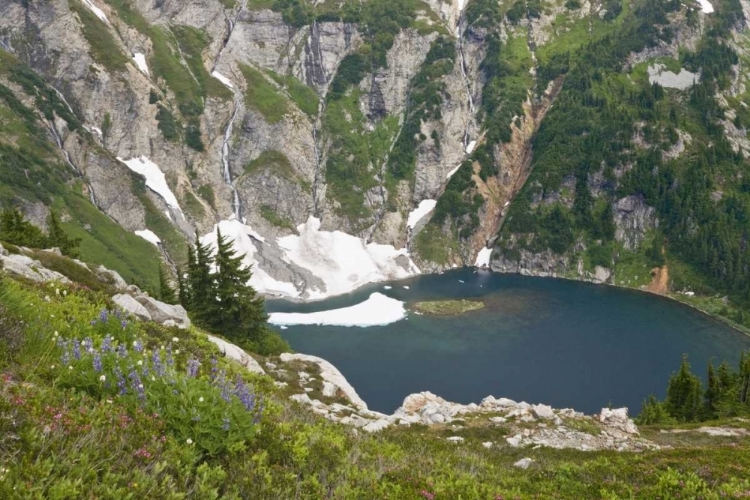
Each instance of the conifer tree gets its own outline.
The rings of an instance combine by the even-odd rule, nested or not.
[[[78,257],[78,251],[77,249],[80,244],[81,240],[80,238],[70,238],[63,229],[60,224],[60,221],[56,211],[52,210],[50,213],[49,227],[46,246],[59,248],[62,253],[73,258]]]
[[[709,418],[715,418],[718,413],[718,406],[722,396],[721,383],[712,363],[709,362],[707,376],[707,388],[705,392],[705,398],[706,416]]]
[[[41,248],[46,246],[47,239],[41,230],[26,220],[21,212],[15,207],[10,209],[5,209],[0,215],[0,240],[17,245],[35,248]]]
[[[159,271],[159,295],[161,301],[170,304],[174,304],[177,300],[175,290],[169,282],[169,277],[163,266],[160,266]]]
[[[195,248],[188,251],[188,285],[190,292],[190,299],[187,308],[193,312],[196,322],[210,328],[218,318],[216,303],[216,293],[214,281],[211,275],[211,267],[212,261],[209,247],[202,244],[196,234]]]
[[[267,317],[265,313],[263,300],[249,284],[252,273],[250,268],[244,266],[243,255],[237,255],[230,241],[217,229],[217,251],[215,259],[216,275],[216,290],[222,313],[218,317],[218,328],[227,335],[241,341],[257,342],[266,333],[265,328]]]
[[[683,355],[683,359],[680,369],[677,373],[673,373],[669,380],[665,405],[669,414],[681,421],[693,421],[699,416],[699,412],[701,408],[702,396],[702,392],[700,379],[691,372],[690,365],[688,361],[687,355]]]

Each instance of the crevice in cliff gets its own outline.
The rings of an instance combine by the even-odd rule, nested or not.
[[[459,57],[459,61],[462,77],[466,91],[470,114],[469,116],[473,116],[475,112],[473,96],[471,90],[471,84],[467,75],[467,66],[464,53],[463,40],[465,29],[463,25],[464,17],[463,5],[459,4],[459,15],[456,28],[457,44],[457,50]],[[470,119],[467,118],[466,124],[464,130],[463,145],[465,153],[470,141]]]

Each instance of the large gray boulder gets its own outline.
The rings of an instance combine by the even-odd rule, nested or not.
[[[147,309],[151,316],[152,321],[162,324],[169,322],[169,326],[175,325],[180,328],[185,329],[189,328],[191,324],[186,311],[181,305],[170,305],[144,295],[141,295],[134,298]]]
[[[69,279],[63,275],[54,271],[44,268],[40,262],[24,255],[18,254],[11,254],[9,255],[0,255],[0,261],[4,270],[9,273],[40,283],[52,281],[58,281],[62,283],[70,283]]]
[[[112,297],[113,302],[124,311],[135,316],[140,320],[151,321],[152,317],[148,310],[140,303],[131,296],[124,294],[119,294]]]
[[[256,360],[246,353],[243,349],[220,338],[208,335],[208,340],[216,345],[220,351],[225,357],[234,361],[240,364],[250,371],[256,373],[265,374],[264,369],[260,366]]]

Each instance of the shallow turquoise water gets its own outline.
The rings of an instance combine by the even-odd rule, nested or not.
[[[433,317],[410,314],[406,320],[380,327],[293,326],[280,331],[296,351],[321,356],[337,366],[372,409],[390,413],[398,407],[407,394],[428,390],[451,401],[463,403],[478,402],[487,395],[574,408],[591,414],[608,405],[627,406],[636,414],[643,399],[652,393],[662,396],[670,373],[678,368],[682,353],[688,353],[694,366],[702,374],[709,359],[726,360],[736,365],[741,350],[750,348],[750,338],[719,322],[676,302],[645,293],[571,281],[498,274],[464,268],[441,275],[427,275],[393,283],[370,285],[354,293],[311,304],[296,304],[280,301],[268,301],[268,311],[309,312],[349,306],[363,301],[376,291],[405,302],[451,298],[482,298],[487,306],[482,310],[454,317]]]

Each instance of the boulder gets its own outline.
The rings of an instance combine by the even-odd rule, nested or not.
[[[526,457],[518,461],[513,464],[514,466],[515,467],[526,470],[527,469],[533,464],[534,460],[530,458]]]
[[[367,424],[362,427],[363,430],[370,433],[374,432],[378,432],[388,427],[390,423],[387,419],[381,419],[380,420],[374,421]]]
[[[216,345],[221,353],[227,358],[232,360],[240,364],[253,373],[265,374],[264,370],[256,360],[249,355],[241,348],[220,338],[208,335],[208,340]]]
[[[532,412],[537,418],[545,420],[551,420],[555,418],[555,414],[552,408],[547,405],[539,404],[532,407]]]
[[[1,266],[6,272],[40,283],[52,281],[58,281],[62,283],[70,283],[70,280],[62,274],[44,268],[40,262],[24,255],[18,254],[12,254],[8,255],[0,255]]]
[[[321,379],[330,383],[336,387],[337,392],[341,392],[358,410],[367,410],[367,405],[359,396],[354,389],[336,367],[324,359],[315,356],[302,354],[281,353],[280,360],[285,363],[292,361],[300,361],[313,363],[319,366]]]
[[[511,437],[506,438],[506,442],[512,447],[516,448],[521,446],[522,440],[523,439],[522,435],[518,434]]]
[[[449,441],[453,442],[457,444],[463,442],[464,440],[464,438],[459,436],[450,436],[452,437],[445,438]]]
[[[146,308],[150,314],[153,321],[162,324],[170,320],[174,321],[179,328],[186,329],[190,327],[191,323],[184,308],[180,305],[170,305],[144,295],[136,296],[136,300]]]
[[[614,429],[630,434],[640,434],[633,420],[628,418],[628,409],[626,408],[613,409],[603,408],[599,415],[599,421],[608,427]]]
[[[144,306],[129,295],[119,294],[112,297],[113,302],[125,312],[133,315],[141,320],[150,321],[152,318],[149,312]]]
[[[118,290],[125,291],[128,287],[127,282],[115,271],[106,268],[100,265],[96,270],[96,274],[101,278],[110,283]]]
[[[483,442],[482,445],[485,448],[490,449],[493,445],[493,443],[491,442]]]

